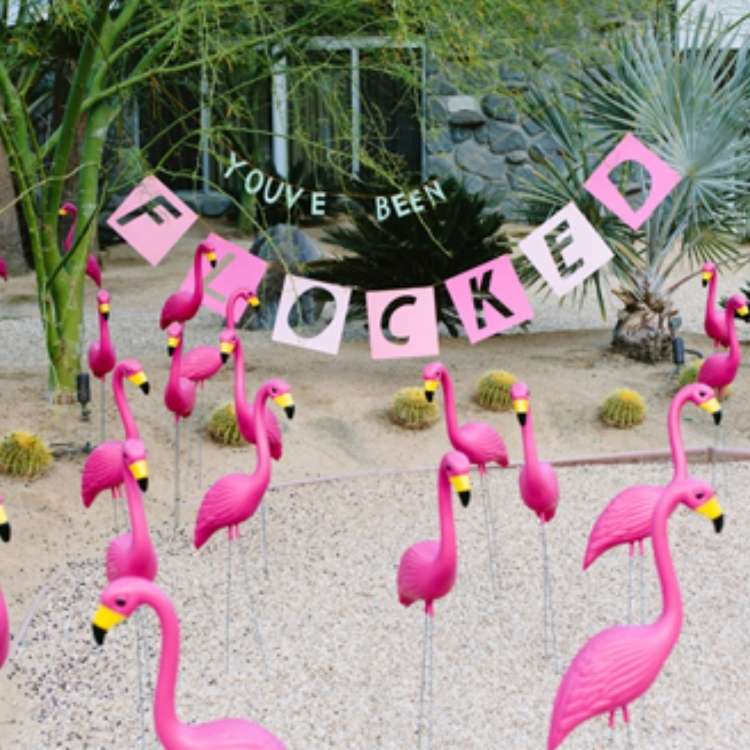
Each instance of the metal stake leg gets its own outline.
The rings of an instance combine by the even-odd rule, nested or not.
[[[231,607],[231,578],[233,538],[231,529],[230,528],[227,549],[226,591],[225,641],[225,674],[229,675],[230,659],[230,625],[231,615],[230,611]]]
[[[261,502],[260,510],[261,530],[261,547],[263,563],[263,568],[266,579],[268,578],[268,554],[267,533],[266,510],[265,497]]]
[[[175,462],[174,485],[174,536],[176,537],[179,528],[180,502],[180,419],[176,419],[175,424]]]
[[[499,586],[495,553],[494,537],[491,518],[490,503],[490,496],[486,473],[482,472],[480,475],[480,481],[482,488],[485,523],[488,551],[488,560],[492,590],[496,600],[499,600]]]
[[[248,573],[247,556],[247,551],[244,544],[240,540],[240,553],[243,571],[243,575],[249,603],[249,611],[255,638],[262,660],[266,680],[270,679],[269,667],[260,626],[260,615],[255,603],[251,587]]]
[[[427,666],[428,630],[430,617],[425,610],[425,616],[423,634],[423,649],[421,671],[419,709],[417,727],[417,746],[418,750],[422,749],[423,741],[422,743],[424,720],[425,696],[427,677]]]
[[[105,442],[106,438],[106,376],[100,380],[100,443]]]

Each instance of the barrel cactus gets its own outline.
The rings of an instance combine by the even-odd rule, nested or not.
[[[6,436],[0,444],[0,472],[8,475],[32,478],[39,476],[50,467],[53,462],[53,456],[47,445],[37,436],[32,433],[24,431],[15,431]]]
[[[228,403],[216,409],[212,414],[208,423],[207,430],[210,437],[217,443],[227,446],[238,446],[243,444],[243,440],[237,422],[235,408],[233,403]]]
[[[512,403],[510,395],[510,389],[517,379],[513,374],[503,370],[494,370],[485,374],[479,381],[475,395],[475,399],[480,406],[491,411],[507,411],[511,409]]]
[[[417,387],[407,387],[398,391],[395,395],[390,413],[391,421],[400,426],[410,429],[423,429],[432,425],[439,419],[440,413],[438,405],[432,402],[428,402],[424,394],[424,389]]]
[[[646,414],[646,405],[642,396],[633,390],[622,387],[607,397],[600,410],[600,418],[605,424],[622,429],[630,428],[640,424],[644,421]]]

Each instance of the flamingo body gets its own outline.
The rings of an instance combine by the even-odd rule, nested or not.
[[[99,379],[104,379],[108,373],[114,369],[116,362],[116,354],[114,346],[111,341],[108,324],[109,309],[111,297],[106,290],[100,289],[97,293],[97,311],[100,335],[99,340],[91,343],[88,350],[88,362],[93,375]]]
[[[540,462],[535,465],[524,464],[519,473],[519,485],[521,496],[527,507],[531,510],[544,522],[549,522],[555,515],[559,498],[559,490],[557,476],[551,464],[544,462]]]
[[[188,351],[183,357],[181,371],[181,375],[197,383],[202,383],[215,375],[221,368],[223,364],[219,350],[215,347],[207,346],[198,346]]]
[[[164,402],[168,409],[175,414],[176,419],[189,417],[193,412],[196,401],[196,383],[183,375],[182,369],[183,327],[180,323],[172,323],[167,330],[171,342],[175,342],[174,345],[170,344],[171,356],[170,372],[164,395]]]
[[[179,734],[178,742],[165,745],[168,750],[285,750],[285,745],[272,734],[258,723],[240,719],[224,719],[193,726],[183,726]]]
[[[697,380],[710,386],[717,390],[719,394],[735,380],[741,361],[741,354],[735,326],[735,314],[744,317],[748,317],[748,303],[743,295],[738,294],[731,296],[727,302],[724,317],[727,332],[729,351],[716,353],[704,361],[698,373]]]
[[[158,561],[153,547],[144,555],[134,557],[132,553],[134,544],[132,534],[128,532],[113,539],[108,547],[106,557],[106,569],[108,582],[126,576],[135,576],[151,580],[155,580],[158,570]]]

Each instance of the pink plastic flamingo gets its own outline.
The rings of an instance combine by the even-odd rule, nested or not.
[[[85,507],[89,507],[100,492],[109,490],[116,501],[124,481],[121,440],[114,440],[103,443],[96,447],[86,459],[81,478],[81,497]],[[126,439],[139,439],[140,435],[126,398],[123,381],[126,378],[141,389],[145,394],[149,394],[149,384],[140,362],[135,359],[126,359],[117,364],[114,370],[112,382],[114,398],[121,420]],[[148,486],[148,476],[135,476],[144,493]]]
[[[708,288],[704,321],[704,328],[707,336],[714,340],[716,346],[729,347],[729,340],[723,311],[716,306],[718,275],[717,269],[714,263],[706,262],[702,268],[702,285]]]
[[[741,362],[741,354],[735,326],[735,315],[742,318],[747,318],[750,314],[746,298],[740,294],[735,294],[727,300],[724,317],[728,338],[729,352],[717,352],[704,361],[698,373],[697,380],[713,387],[717,392],[718,398],[722,399],[726,394],[726,390],[735,378]]]
[[[544,617],[544,652],[547,657],[551,648],[557,659],[557,647],[549,556],[546,535],[546,525],[555,515],[559,499],[559,492],[557,476],[551,464],[539,460],[534,433],[532,412],[530,402],[531,395],[528,386],[522,382],[512,384],[510,393],[514,410],[521,425],[524,461],[519,473],[519,485],[521,497],[526,506],[536,514],[540,524],[543,564]]]
[[[215,253],[210,246],[202,242],[197,247],[194,254],[193,266],[194,276],[194,286],[193,291],[179,291],[169,296],[162,307],[160,318],[160,328],[165,329],[174,322],[185,323],[192,319],[197,313],[203,299],[203,278],[202,259],[205,255],[212,269],[216,266],[217,260]]]
[[[131,530],[115,538],[107,548],[107,579],[111,581],[127,576],[137,576],[153,580],[157,577],[158,565],[156,552],[151,539],[140,490],[148,473],[145,445],[138,439],[128,439],[120,443],[122,472],[127,500]]]
[[[494,531],[489,504],[489,491],[486,473],[486,465],[495,462],[504,467],[508,466],[508,455],[506,447],[500,435],[486,422],[473,422],[459,425],[456,412],[455,392],[452,379],[445,366],[439,362],[434,362],[424,366],[423,373],[425,395],[428,401],[432,400],[437,389],[442,384],[444,391],[444,408],[448,437],[454,449],[464,453],[471,463],[477,466],[483,491],[483,500],[491,582],[494,594],[499,597],[499,588],[495,555]]]
[[[255,413],[254,406],[247,401],[245,383],[245,372],[243,346],[240,338],[235,331],[225,330],[220,336],[220,350],[222,359],[226,361],[230,355],[234,355],[234,404],[239,430],[243,438],[250,444],[256,444]],[[269,443],[271,457],[277,461],[282,457],[283,449],[280,426],[274,414],[268,410],[264,410],[264,424]]]
[[[667,521],[680,502],[710,519],[718,533],[723,525],[723,514],[711,487],[704,482],[692,479],[679,479],[669,484],[663,491],[654,509],[651,532],[655,561],[660,581],[663,605],[660,617],[653,624],[637,626],[619,626],[606,629],[590,639],[574,658],[560,683],[554,704],[547,745],[548,750],[555,750],[578,725],[597,715],[609,714],[610,727],[614,727],[615,712],[622,709],[623,719],[628,722],[628,706],[647,691],[658,676],[680,634],[683,614],[681,596],[667,538]]]
[[[171,323],[167,331],[168,335],[168,351],[171,361],[169,377],[165,391],[164,400],[166,407],[175,415],[175,464],[174,487],[174,523],[175,533],[179,525],[180,483],[180,473],[179,469],[180,457],[180,420],[189,418],[194,409],[196,401],[196,383],[182,375],[183,326],[179,323]]]
[[[8,612],[4,597],[0,588],[0,669],[5,664],[9,652],[10,644],[10,633]],[[11,529],[4,506],[4,498],[0,495],[0,539],[5,542],[9,542],[11,537]]]
[[[7,282],[8,278],[8,268],[7,263],[4,258],[0,257],[0,278]]]
[[[403,553],[399,564],[397,576],[397,589],[399,602],[407,608],[417,601],[423,601],[425,610],[425,624],[418,732],[421,738],[424,709],[424,693],[425,679],[432,685],[432,625],[434,614],[434,602],[448,594],[454,586],[457,569],[457,545],[452,505],[451,486],[457,493],[463,505],[468,506],[470,499],[470,485],[469,474],[471,467],[469,460],[463,453],[452,451],[445,454],[439,466],[437,479],[438,505],[440,524],[440,540],[427,540],[414,544]],[[431,705],[428,711],[428,745],[431,745]],[[427,675],[427,663],[430,671]]]
[[[116,363],[116,352],[110,337],[108,322],[110,311],[110,296],[106,289],[100,289],[96,295],[99,326],[99,341],[95,341],[90,344],[88,350],[88,358],[89,366],[94,376],[100,380],[101,387],[100,394],[100,442],[104,442],[106,435],[106,375],[112,371]]]
[[[72,216],[72,221],[63,243],[63,252],[66,253],[70,251],[73,246],[77,221],[77,206],[71,202],[66,202],[59,211],[59,215],[64,217],[68,216]],[[95,255],[89,254],[87,257],[85,271],[86,275],[95,283],[97,287],[101,287],[102,281],[102,273],[100,265]]]
[[[630,620],[632,577],[632,563],[635,544],[639,546],[642,581],[643,541],[651,532],[651,519],[654,508],[664,488],[660,485],[636,485],[623,490],[610,501],[595,522],[590,533],[584,557],[583,570],[587,569],[599,556],[613,547],[625,544],[629,544],[629,572],[628,615]],[[721,408],[712,388],[701,383],[695,383],[682,387],[673,398],[668,411],[667,424],[673,467],[673,480],[689,478],[680,422],[683,407],[690,401],[712,415],[716,425],[721,421]]]
[[[155,584],[142,578],[128,577],[110,583],[101,594],[100,605],[92,621],[94,639],[101,645],[108,631],[128,617],[139,607],[145,604],[154,610],[159,620],[162,634],[162,647],[154,699],[154,714],[156,734],[165,750],[285,750],[283,743],[257,723],[241,719],[227,719],[194,725],[182,723],[177,716],[175,698],[179,661],[180,634],[178,617],[171,601]]]

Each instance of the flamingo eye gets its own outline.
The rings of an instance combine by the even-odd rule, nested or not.
[[[126,600],[123,598],[117,598],[115,601],[116,604],[121,607],[124,607],[126,603]]]
[[[704,492],[699,492],[698,494],[697,492],[696,498],[699,499],[699,500],[704,498],[705,494]]]

